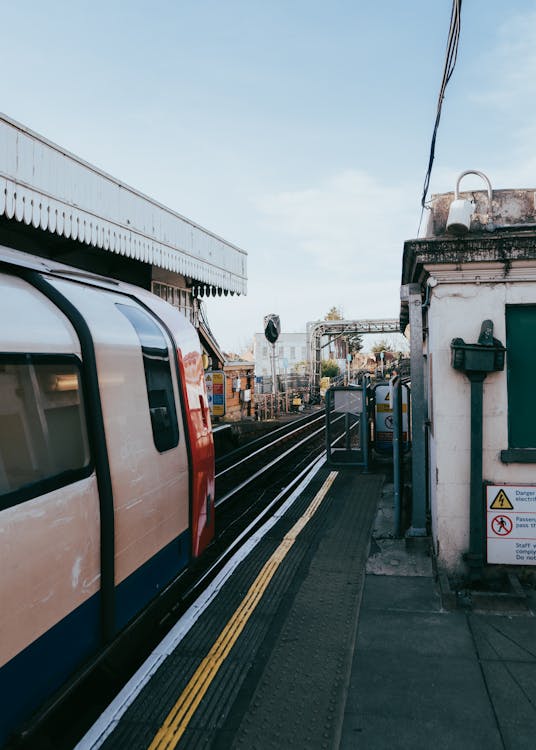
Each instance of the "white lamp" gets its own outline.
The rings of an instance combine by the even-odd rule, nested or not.
[[[468,170],[461,173],[457,180],[455,190],[454,200],[451,204],[446,224],[446,228],[449,233],[460,235],[464,234],[469,231],[471,223],[471,218],[474,212],[475,203],[467,199],[461,199],[459,196],[459,185],[461,180],[465,175],[474,174],[481,177],[487,183],[489,208],[488,215],[488,221],[491,222],[492,202],[492,189],[490,181],[484,173],[476,170]]]

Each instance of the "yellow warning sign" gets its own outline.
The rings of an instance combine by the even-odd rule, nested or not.
[[[490,509],[496,510],[501,509],[508,509],[513,510],[513,506],[511,502],[506,494],[502,488],[498,493],[493,501],[490,506]]]

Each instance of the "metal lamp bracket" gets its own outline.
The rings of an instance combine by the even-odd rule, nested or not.
[[[454,199],[450,207],[446,227],[448,231],[454,234],[463,234],[470,229],[471,218],[474,211],[474,202],[467,199],[460,198],[459,186],[462,178],[467,175],[472,174],[479,176],[486,182],[488,197],[488,222],[486,227],[489,231],[493,231],[492,214],[492,198],[493,192],[490,180],[483,172],[476,170],[466,170],[460,174],[457,180],[455,188]]]

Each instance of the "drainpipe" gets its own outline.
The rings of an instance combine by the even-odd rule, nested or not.
[[[466,344],[462,338],[454,338],[451,343],[451,364],[454,369],[464,372],[471,384],[471,414],[470,433],[471,437],[470,496],[470,537],[469,552],[465,554],[464,558],[468,564],[471,582],[481,580],[485,560],[484,547],[484,518],[482,458],[483,446],[483,383],[488,373],[503,370],[506,350],[500,342],[493,337],[493,321],[485,320],[482,324],[479,338],[477,344]]]
[[[484,536],[483,532],[484,514],[482,499],[483,485],[483,463],[482,459],[483,445],[483,383],[488,373],[482,372],[466,372],[470,382],[471,392],[470,400],[471,410],[470,445],[471,449],[470,470],[470,541],[469,552],[464,556],[469,567],[471,580],[480,580],[484,562]]]

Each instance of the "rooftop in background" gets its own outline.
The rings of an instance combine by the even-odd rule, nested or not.
[[[245,294],[247,290],[247,253],[102,171],[0,113],[0,216],[2,220],[28,229],[28,233],[43,233],[135,260],[185,276],[197,288],[198,296],[234,293]],[[30,248],[35,252],[35,244]]]

